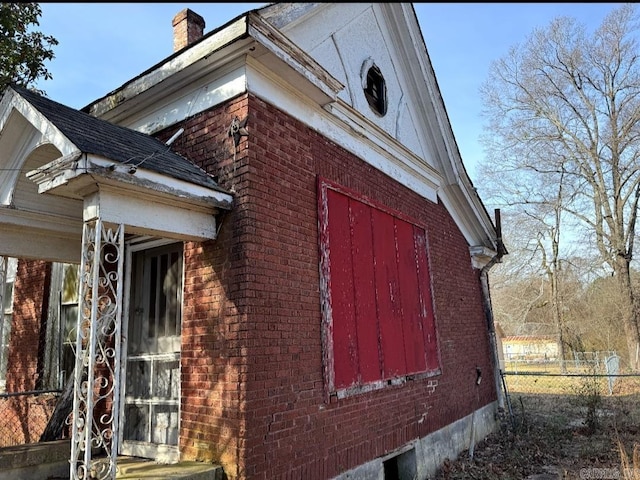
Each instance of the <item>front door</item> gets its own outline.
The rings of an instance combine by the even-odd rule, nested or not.
[[[180,339],[182,304],[183,249],[181,243],[135,252],[131,256],[131,294],[129,304],[125,387],[121,454],[149,458],[165,463],[177,462],[179,458],[178,444],[179,428],[180,374]]]

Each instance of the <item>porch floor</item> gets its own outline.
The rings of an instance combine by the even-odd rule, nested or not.
[[[0,480],[69,480],[69,464],[70,446],[68,441],[58,441],[9,447],[0,449]],[[224,476],[223,470],[220,465],[197,462],[182,462],[175,464],[160,464],[150,460],[134,457],[118,456],[116,480],[223,480]]]

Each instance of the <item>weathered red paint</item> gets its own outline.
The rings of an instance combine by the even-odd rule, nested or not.
[[[421,312],[422,326],[426,351],[426,366],[428,371],[432,371],[439,368],[439,362],[433,305],[431,283],[431,276],[429,270],[429,265],[427,255],[427,243],[425,231],[414,225],[414,231],[417,231],[414,236],[416,248],[416,258],[418,274],[417,276],[419,289],[421,293]]]
[[[424,229],[382,207],[377,206],[355,192],[347,191],[339,186],[319,181],[319,208],[321,223],[321,251],[326,253],[325,263],[329,266],[321,271],[327,276],[327,293],[332,352],[328,356],[327,366],[333,370],[332,382],[329,386],[332,391],[422,372],[436,370],[438,366],[429,274],[427,266],[426,233]]]
[[[378,343],[379,329],[375,295],[373,252],[373,237],[371,215],[371,208],[363,203],[350,198],[350,218],[352,237],[353,276],[355,286],[355,303],[357,323],[360,381],[364,383],[380,380],[382,376],[380,354]]]
[[[394,218],[390,215],[378,209],[372,209],[372,218],[374,237],[374,253],[376,296],[378,308],[380,327],[380,340],[383,356],[383,372],[384,378],[391,378],[406,373],[406,365],[405,361],[400,298],[399,278],[396,257]]]
[[[404,340],[404,350],[406,362],[406,373],[414,373],[426,371],[426,353],[422,328],[424,319],[421,315],[420,286],[418,282],[417,255],[414,236],[420,233],[418,229],[414,229],[413,225],[402,221],[396,221],[396,236],[402,313],[402,320]]]
[[[328,190],[328,209],[329,239],[330,245],[336,247],[330,249],[330,265],[331,273],[329,283],[329,290],[331,294],[331,306],[333,318],[340,318],[339,322],[333,322],[333,335],[335,384],[336,388],[342,388],[350,386],[358,378],[358,355],[354,292],[349,216],[349,198],[334,191]]]

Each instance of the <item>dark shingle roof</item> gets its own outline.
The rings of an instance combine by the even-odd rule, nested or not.
[[[165,144],[151,136],[128,128],[119,126],[56,102],[22,87],[11,85],[13,89],[30,103],[51,122],[74,144],[84,153],[98,155],[120,163],[137,165],[145,158],[141,167],[195,184],[223,191],[205,171],[187,159],[169,149]]]

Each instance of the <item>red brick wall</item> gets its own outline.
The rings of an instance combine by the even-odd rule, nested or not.
[[[181,414],[180,447],[182,458],[221,462],[230,478],[235,478],[244,467],[244,457],[241,453],[246,443],[246,429],[243,422],[244,396],[241,392],[249,369],[247,351],[250,324],[247,320],[249,313],[247,293],[251,279],[247,258],[254,233],[252,214],[245,206],[246,195],[240,190],[247,175],[245,156],[246,140],[238,149],[235,173],[233,162],[233,142],[226,134],[234,115],[244,119],[247,106],[247,98],[240,98],[226,105],[197,115],[182,125],[186,131],[172,145],[173,149],[184,154],[214,175],[223,187],[239,189],[235,208],[219,220],[220,224],[218,239],[210,242],[185,244],[185,271],[181,366]],[[179,127],[175,126],[158,135],[163,140],[168,139]]]
[[[16,396],[5,398],[0,398],[0,448],[31,443],[38,443],[59,398],[56,394],[47,393],[38,395]]]
[[[481,302],[479,274],[472,269],[467,243],[444,207],[427,201],[272,106],[252,96],[241,97],[220,108],[199,115],[185,123],[185,134],[173,146],[217,175],[222,185],[235,188],[237,195],[233,211],[224,218],[218,241],[187,245],[183,339],[181,444],[184,458],[221,459],[230,478],[272,479],[281,478],[325,479],[387,453],[468,414],[496,398],[491,375],[490,352]],[[357,191],[390,208],[406,214],[427,225],[437,329],[443,374],[339,400],[324,401],[316,177],[320,175]],[[248,137],[239,145],[234,171],[232,143],[225,133],[235,113],[242,120],[248,110]],[[486,380],[476,387],[476,366],[481,368]],[[160,136],[168,138],[178,126]]]
[[[43,367],[37,363],[43,359],[42,350],[44,346],[41,342],[41,330],[45,326],[48,304],[48,293],[51,270],[51,265],[43,261],[33,261],[20,259],[18,263],[14,288],[13,316],[7,370],[6,392],[24,392],[36,389],[39,373]]]
[[[14,299],[6,382],[6,391],[10,393],[18,393],[30,391],[40,388],[38,381],[42,369],[43,351],[44,345],[40,333],[46,322],[48,295],[51,269],[48,263],[41,261],[33,261],[20,259],[18,263],[14,288]],[[55,404],[56,397],[49,394],[43,395],[23,395],[0,399],[0,447],[26,443],[37,443]]]

